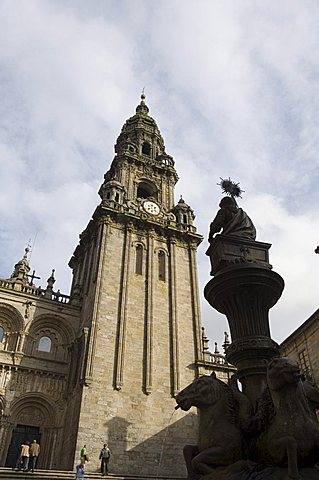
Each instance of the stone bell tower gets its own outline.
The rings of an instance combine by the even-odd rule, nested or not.
[[[198,374],[199,365],[202,361],[201,328],[196,263],[196,250],[202,239],[193,224],[194,213],[182,198],[175,205],[174,188],[178,178],[172,157],[166,153],[163,138],[142,96],[135,115],[126,121],[116,142],[114,159],[99,191],[102,200],[84,232],[70,262],[73,273],[72,296],[82,304],[83,360],[81,367],[81,391],[78,402],[79,420],[76,453],[77,461],[80,449],[85,443],[92,461],[87,465],[87,471],[96,471],[98,467],[98,455],[103,443],[108,443],[112,452],[110,471],[116,473],[182,475],[184,471],[182,450],[185,440],[194,441],[196,437],[196,423],[193,414],[186,415],[179,411],[173,414],[175,404],[174,395],[182,388],[191,383]]]

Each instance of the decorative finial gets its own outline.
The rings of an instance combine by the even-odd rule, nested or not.
[[[229,336],[227,332],[224,332],[224,341],[223,346],[222,344],[225,354],[227,349],[230,344]]]
[[[30,240],[25,248],[25,252],[23,258],[26,259],[29,252],[31,248],[30,242]]]
[[[244,191],[239,187],[239,182],[237,183],[233,182],[230,178],[226,179],[223,179],[220,177],[221,182],[217,184],[217,185],[221,186],[223,194],[224,193],[225,193],[233,198],[238,197],[242,198],[241,195]]]
[[[140,104],[136,107],[136,113],[139,114],[147,115],[149,111],[148,107],[147,106],[144,101],[146,97],[145,96],[145,88],[144,86],[141,95],[141,100]]]
[[[50,277],[48,278],[47,283],[47,287],[44,294],[45,298],[52,298],[53,288],[53,286],[55,282],[56,281],[54,275],[55,271],[56,270],[52,269],[52,272]]]
[[[47,281],[48,285],[48,286],[53,287],[53,285],[55,282],[55,276],[54,278],[55,269],[52,269],[52,271],[51,275],[48,279]]]
[[[18,283],[23,284],[27,284],[28,278],[28,273],[30,270],[29,262],[27,257],[30,250],[30,245],[28,244],[25,248],[24,254],[21,260],[16,263],[14,269],[13,273],[11,275],[10,280],[15,281]]]

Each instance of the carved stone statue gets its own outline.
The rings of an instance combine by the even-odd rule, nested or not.
[[[213,241],[214,235],[222,230],[223,235],[240,237],[245,239],[252,240],[256,240],[256,230],[250,218],[242,209],[238,207],[236,201],[231,197],[223,197],[219,205],[220,209],[215,218],[210,225],[209,240],[210,244]]]
[[[319,389],[307,381],[302,382],[298,364],[289,358],[275,358],[269,362],[267,370],[267,382],[272,404],[264,406],[266,419],[265,430],[259,437],[257,441],[257,457],[259,461],[276,466],[288,466],[288,478],[297,480],[301,478],[298,471],[298,467],[313,467],[319,460],[319,423],[314,410],[319,408]]]
[[[224,395],[217,396],[216,379],[201,377],[175,397],[178,404],[185,411],[193,405],[199,408],[200,428],[198,446],[186,446],[184,454],[190,479],[195,475],[202,480],[319,480],[319,423],[315,412],[319,409],[319,389],[302,378],[297,363],[289,359],[279,357],[279,347],[270,337],[268,311],[279,299],[284,287],[284,280],[271,268],[268,252],[271,245],[256,241],[256,230],[247,214],[237,206],[235,199],[242,192],[239,185],[228,179],[221,179],[220,187],[231,197],[224,197],[220,203],[220,209],[210,226],[209,247],[206,253],[210,258],[213,278],[207,284],[204,291],[205,297],[212,307],[226,315],[229,323],[232,340],[226,351],[227,361],[235,366],[243,389],[242,393],[231,386],[217,387]],[[250,414],[250,404],[254,410],[254,415]]]
[[[199,434],[198,445],[185,445],[184,454],[189,479],[214,480],[251,480],[252,478],[260,480],[313,480],[319,478],[319,470],[315,466],[319,459],[319,423],[315,413],[319,406],[319,389],[308,381],[302,381],[298,364],[287,358],[276,357],[269,362],[267,373],[267,388],[259,400],[256,413],[252,416],[252,407],[246,396],[233,385],[229,386],[216,378],[215,374],[198,378],[176,396],[177,407],[188,411],[192,405],[199,409]]]
[[[241,432],[241,426],[249,416],[251,412],[250,402],[245,396],[218,379],[214,373],[210,376],[201,376],[176,396],[177,407],[186,411],[195,405],[199,410],[199,434],[198,445],[185,445],[184,450],[184,455],[189,478],[199,478],[203,475],[211,473],[218,467],[231,465],[241,459],[243,455]]]

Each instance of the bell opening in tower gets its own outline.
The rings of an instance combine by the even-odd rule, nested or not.
[[[147,155],[149,156],[151,152],[151,146],[148,142],[144,142],[142,146],[142,154]]]
[[[152,197],[155,199],[157,199],[157,192],[156,187],[152,184],[148,182],[140,182],[137,188],[137,198],[147,198]]]

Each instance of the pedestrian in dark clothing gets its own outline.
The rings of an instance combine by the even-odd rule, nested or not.
[[[101,471],[102,475],[107,475],[108,473],[108,465],[110,457],[110,451],[107,444],[104,444],[99,456],[99,458],[101,461]]]
[[[22,449],[22,445],[20,445],[19,450],[19,451],[16,464],[16,470],[21,470],[22,466],[22,454],[21,456]]]

